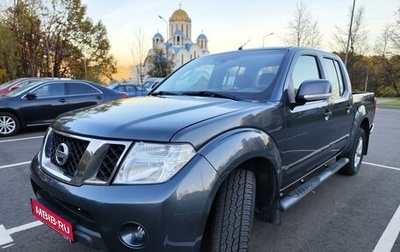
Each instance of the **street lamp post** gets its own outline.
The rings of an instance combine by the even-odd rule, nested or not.
[[[49,40],[50,35],[47,35],[46,33],[46,41],[47,57],[47,64],[51,71],[51,75],[53,75],[50,77],[54,78],[54,68],[50,63],[50,55]]]
[[[355,8],[355,4],[356,0],[353,0],[352,10],[350,22],[349,29],[347,44],[346,48],[345,57],[344,63],[347,68],[347,64],[349,51],[350,42],[352,34],[352,28],[354,12]]]
[[[158,15],[159,18],[165,22],[166,26],[166,39],[165,37],[167,43],[168,37],[168,23],[162,16]]]
[[[87,80],[87,64],[86,57],[84,57],[84,68],[85,80]]]
[[[270,33],[263,36],[263,40],[262,47],[264,47],[264,45],[265,37],[270,36],[274,34],[273,32]]]
[[[168,22],[160,15],[158,15],[159,18],[165,22],[166,26],[166,34],[165,43],[166,57],[167,61],[166,59],[166,72],[168,72],[168,59],[169,61],[168,55],[169,57],[168,52],[168,48],[167,44],[168,40]]]

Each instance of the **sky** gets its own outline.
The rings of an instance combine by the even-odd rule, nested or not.
[[[235,49],[248,42],[244,48],[253,48],[265,46],[273,46],[284,45],[282,39],[287,33],[288,22],[293,19],[297,4],[300,0],[252,0],[248,1],[226,0],[204,1],[183,0],[82,0],[82,4],[87,6],[87,15],[95,23],[101,21],[107,29],[109,40],[111,44],[111,53],[116,59],[119,66],[128,66],[136,64],[132,52],[132,44],[138,41],[137,37],[141,31],[144,37],[145,49],[150,49],[153,35],[159,31],[165,38],[167,27],[165,22],[159,16],[168,21],[174,11],[180,8],[186,11],[192,21],[192,41],[194,42],[199,34],[204,33],[209,41],[208,48],[211,54]],[[314,19],[318,22],[318,26],[323,37],[323,42],[320,48],[331,51],[336,49],[332,47],[332,34],[336,32],[336,27],[346,30],[350,21],[350,11],[354,0],[303,0]],[[381,34],[383,28],[387,22],[392,22],[396,19],[395,13],[400,7],[400,0],[356,0],[356,8],[365,7],[365,22],[367,26],[370,47],[374,46],[376,38]]]

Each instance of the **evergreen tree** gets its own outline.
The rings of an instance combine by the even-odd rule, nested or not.
[[[174,63],[172,59],[167,58],[167,57],[162,49],[156,49],[154,54],[150,56],[146,59],[146,64],[150,64],[150,69],[147,74],[152,77],[165,77],[172,72],[173,66],[174,68]]]

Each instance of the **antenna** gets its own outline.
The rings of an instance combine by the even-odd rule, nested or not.
[[[250,38],[248,41],[238,48],[238,50],[242,50],[244,46],[250,42]]]

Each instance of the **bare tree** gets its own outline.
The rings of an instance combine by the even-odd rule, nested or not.
[[[335,25],[336,30],[333,34],[331,46],[344,59],[347,58],[346,65],[352,84],[354,90],[364,90],[366,85],[366,80],[370,77],[368,77],[371,70],[364,58],[364,55],[369,51],[368,40],[368,33],[364,19],[365,15],[365,7],[360,7],[354,11],[354,16],[353,13],[353,6],[350,6],[349,11],[349,21],[344,29]],[[347,56],[345,54],[349,40],[349,50]],[[351,24],[350,20],[352,16],[353,16],[353,20]],[[351,27],[350,38],[349,35],[350,25]]]
[[[381,88],[389,87],[394,90],[397,96],[400,96],[400,34],[400,7],[396,13],[397,19],[393,22],[389,23],[383,28],[381,36],[377,40],[375,46],[375,50],[378,55],[378,62],[380,71],[379,75],[382,83]]]
[[[138,79],[139,83],[143,83],[144,82],[144,78],[146,74],[146,70],[144,64],[147,52],[148,51],[146,46],[145,39],[145,35],[142,29],[140,27],[139,30],[135,34],[135,38],[133,43],[132,44],[131,48],[131,52],[133,59],[134,66],[134,70]]]
[[[318,25],[318,21],[314,20],[309,10],[308,12],[307,5],[303,2],[299,2],[295,11],[293,19],[289,21],[287,26],[288,32],[282,40],[286,43],[291,45],[311,47],[317,47],[321,44],[322,38]]]
[[[391,35],[393,26],[394,25],[390,23],[386,23],[386,24],[382,30],[380,37],[378,37],[375,44],[374,51],[380,56],[387,54],[390,46]]]
[[[392,25],[389,36],[394,48],[398,51],[400,51],[400,7],[395,14],[396,14],[396,19],[394,23]]]
[[[368,41],[368,35],[367,26],[364,19],[365,17],[365,9],[363,6],[358,8],[354,16],[353,24],[350,39],[350,54],[354,54],[363,55],[367,53],[369,49],[367,41]],[[335,25],[336,31],[333,35],[333,43],[330,45],[336,50],[340,52],[345,52],[346,50],[349,33],[350,22],[352,11],[352,7],[350,7],[349,12],[349,20],[348,24],[345,28],[341,28]]]

